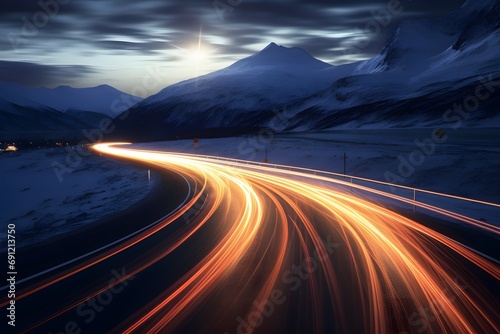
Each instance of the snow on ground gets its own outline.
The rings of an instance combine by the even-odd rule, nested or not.
[[[415,141],[429,143],[433,129],[374,129],[278,134],[263,132],[261,136],[214,139],[200,139],[196,153],[263,162],[266,149],[270,163],[290,165],[343,173],[344,156],[346,152],[346,173],[350,175],[384,181],[497,203],[500,203],[500,148],[499,143],[500,129],[484,129],[447,129],[444,142],[433,147],[419,148]],[[63,148],[0,154],[0,197],[1,226],[15,223],[24,245],[52,235],[63,233],[121,211],[146,196],[153,186],[148,180],[146,171],[95,155],[84,158],[72,173],[64,174],[60,183],[51,165],[55,162],[64,164],[69,152]],[[490,223],[500,225],[498,210],[492,211],[480,205],[463,203],[437,197],[434,204],[452,209],[464,209],[464,213],[478,219],[484,219]],[[136,144],[132,147],[176,152],[195,153],[192,139],[163,142]],[[409,162],[412,155],[424,158],[418,165],[410,165],[411,169],[404,169],[405,175],[400,174],[401,159]],[[408,197],[408,192],[396,190],[396,194]],[[397,180],[387,179],[388,174]],[[418,195],[427,198],[431,195]],[[5,238],[1,231],[0,238]]]
[[[79,162],[72,154],[73,172],[63,173],[59,179],[53,167],[53,163],[65,165],[71,151],[62,148],[58,148],[0,154],[0,220],[2,229],[6,229],[6,224],[15,223],[19,246],[24,246],[51,236],[63,233],[121,211],[145,197],[152,188],[152,181],[148,181],[147,171],[95,155],[86,156]],[[0,241],[5,240],[5,230],[0,232]]]
[[[260,162],[264,160],[266,147],[269,161],[271,163],[313,168],[339,173],[343,173],[344,163],[344,153],[346,153],[346,173],[350,175],[386,181],[386,171],[398,177],[399,184],[500,203],[500,141],[500,129],[482,129],[445,130],[447,138],[442,144],[435,144],[434,152],[430,154],[432,147],[428,145],[424,153],[414,141],[422,143],[431,141],[433,129],[373,129],[277,134],[252,137],[239,137],[215,139],[200,139],[196,154],[213,155]],[[153,143],[134,144],[135,148],[148,148],[187,153],[195,153],[193,140],[178,140]],[[401,175],[398,170],[401,163],[400,156],[412,166],[405,174]],[[418,166],[410,163],[418,157],[423,160]],[[423,152],[412,154],[415,151]]]
[[[266,147],[269,163],[289,165],[312,168],[339,173],[343,173],[344,165],[344,153],[346,153],[346,174],[361,177],[496,203],[500,203],[500,129],[445,129],[444,135],[438,144],[431,145],[433,128],[421,129],[371,129],[279,134],[265,133],[261,136],[214,139],[200,139],[196,154],[209,155],[264,162]],[[463,214],[467,214],[477,219],[485,219],[490,223],[500,225],[500,213],[498,207],[492,210],[485,206],[447,199],[438,198],[430,195],[418,195],[429,203],[452,209],[463,209]],[[192,139],[133,145],[138,148],[150,148],[176,152],[195,153]],[[387,188],[383,191],[392,191],[399,196],[412,197],[407,191]]]

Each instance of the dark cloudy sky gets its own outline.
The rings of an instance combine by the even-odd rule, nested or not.
[[[459,7],[465,0],[214,0],[10,0],[5,0],[0,7],[0,79],[32,86],[47,86],[70,85],[76,87],[83,87],[107,84],[137,95],[150,95],[170,84],[219,69],[260,50],[271,42],[287,46],[300,46],[317,58],[335,65],[369,58],[379,52],[385,41],[402,19],[442,16]],[[382,10],[386,15],[388,7],[399,9],[387,15],[379,16]]]

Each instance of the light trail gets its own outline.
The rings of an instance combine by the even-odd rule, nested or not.
[[[190,331],[244,333],[258,332],[359,333],[500,333],[499,317],[496,309],[500,297],[489,294],[499,289],[500,269],[497,261],[398,213],[351,194],[331,184],[346,185],[346,181],[334,181],[321,176],[266,167],[165,152],[132,149],[115,144],[97,144],[92,149],[103,154],[149,164],[175,172],[196,181],[199,186],[192,199],[164,221],[143,231],[129,240],[22,291],[19,298],[25,298],[114,257],[150,240],[194,209],[195,213],[188,224],[183,225],[161,242],[157,242],[128,263],[130,274],[146,281],[153,279],[144,274],[148,269],[160,267],[163,261],[189,245],[193,259],[172,283],[165,286],[150,300],[137,306],[126,318],[117,323],[112,333],[149,333]],[[59,311],[31,326],[30,330],[47,323],[106,290],[104,286],[96,283],[90,286],[85,295],[61,307]],[[500,235],[498,228],[453,212],[422,204],[427,209],[461,221],[494,236]],[[352,187],[412,204],[410,200],[358,185]],[[203,193],[208,196],[201,206],[196,205]],[[476,281],[478,275],[489,284],[485,287]]]
[[[425,244],[421,237],[421,233],[458,253],[499,280],[499,267],[438,233],[398,214],[358,198],[339,192],[283,177],[262,173],[259,169],[269,172],[266,168],[238,169],[236,165],[230,169],[222,164],[199,158],[195,159],[181,155],[146,152],[116,148],[109,145],[98,145],[94,148],[103,153],[144,161],[174,163],[181,167],[191,166],[191,170],[209,171],[212,178],[222,177],[238,185],[240,177],[249,182],[238,186],[246,190],[246,202],[253,203],[252,207],[247,207],[248,218],[234,220],[236,226],[254,226],[244,234],[229,233],[216,248],[216,252],[221,252],[228,256],[216,264],[217,275],[203,271],[208,269],[200,264],[184,278],[188,284],[180,285],[173,293],[169,291],[159,298],[164,300],[140,314],[140,320],[135,322],[126,332],[132,332],[148,322],[155,315],[161,312],[161,318],[151,327],[145,327],[155,332],[168,326],[179,313],[179,309],[189,309],[189,301],[205,293],[210,285],[221,279],[223,273],[232,269],[234,262],[238,262],[254,240],[256,231],[262,223],[262,213],[266,204],[255,193],[255,185],[272,190],[275,194],[267,193],[267,198],[273,198],[274,207],[280,207],[279,201],[284,201],[291,206],[312,242],[315,250],[322,251],[321,235],[317,232],[318,224],[310,220],[300,207],[310,208],[320,212],[325,219],[322,223],[326,230],[331,229],[331,233],[341,230],[342,239],[350,248],[351,262],[357,264],[355,271],[360,292],[368,286],[368,299],[363,302],[363,319],[373,333],[386,333],[388,328],[388,316],[385,312],[384,295],[396,301],[401,293],[408,295],[415,305],[415,310],[432,307],[437,315],[436,331],[470,332],[498,330],[497,324],[485,317],[482,309],[461,290],[456,291],[461,303],[451,303],[445,294],[446,283],[454,285],[457,272],[452,265],[443,262],[439,255],[443,253],[437,247]],[[322,270],[333,302],[339,302],[335,295],[339,290],[331,262],[324,262]],[[289,240],[287,236],[290,232],[283,233],[276,241],[281,245],[274,269],[279,269],[284,259],[283,255]],[[261,291],[257,300],[267,300],[271,291],[277,280],[277,272],[271,271],[271,278]],[[281,207],[280,220],[284,232],[290,223]],[[194,277],[205,277],[203,286],[190,285]],[[184,303],[168,304],[179,294],[185,296]],[[230,254],[223,251],[228,245],[238,245]],[[307,256],[309,250],[303,241],[301,247]],[[340,324],[338,329],[349,329],[349,324]],[[210,254],[203,263],[214,258],[214,254]],[[405,313],[404,310],[395,309],[396,313]],[[435,301],[440,301],[440,309],[435,305]],[[249,194],[254,194],[252,202]],[[337,320],[342,318],[337,313]]]

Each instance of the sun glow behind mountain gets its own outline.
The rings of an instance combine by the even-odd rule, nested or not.
[[[104,83],[133,95],[150,96],[165,87],[193,77],[197,71],[201,75],[224,68],[241,59],[256,53],[272,41],[289,46],[299,46],[318,59],[333,65],[338,65],[371,58],[378,53],[391,33],[403,19],[441,16],[459,7],[465,0],[444,0],[439,2],[368,0],[354,2],[338,1],[295,1],[292,6],[288,1],[209,1],[193,0],[187,5],[172,0],[122,1],[118,7],[114,1],[91,1],[75,0],[68,2],[52,1],[25,1],[21,7],[16,1],[2,6],[0,34],[5,37],[0,43],[0,80],[12,82],[31,87],[56,87],[62,85],[77,87],[93,87]],[[398,8],[388,15],[388,3],[399,3]],[[201,49],[198,50],[200,27],[202,27]],[[45,3],[58,4],[53,8],[46,9]],[[144,81],[149,82],[140,89],[136,86]],[[181,52],[177,47],[185,49],[187,53]],[[218,50],[215,54],[210,49]]]

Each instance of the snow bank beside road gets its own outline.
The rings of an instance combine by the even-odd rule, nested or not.
[[[446,130],[446,140],[432,148],[422,150],[416,143],[429,142],[433,128],[420,129],[364,129],[278,134],[267,134],[260,137],[239,137],[215,139],[200,139],[196,153],[203,155],[212,155],[252,161],[263,162],[267,151],[268,163],[281,164],[311,168],[340,173],[344,172],[344,153],[346,153],[346,174],[387,182],[392,181],[385,179],[388,171],[398,178],[396,183],[406,186],[420,188],[493,202],[500,203],[500,177],[497,172],[500,168],[500,148],[498,144],[500,129],[486,129],[482,128],[453,130]],[[185,153],[195,153],[192,139],[152,143],[136,144],[133,147]],[[412,152],[417,152],[422,161],[413,166],[401,176],[398,171],[402,159],[408,162],[417,156]]]
[[[66,173],[60,182],[52,166],[53,161],[64,165],[68,152],[63,148],[0,154],[0,215],[1,228],[5,230],[7,225],[11,223],[16,224],[17,244],[22,246],[70,231],[82,225],[90,223],[123,210],[144,198],[152,188],[152,182],[148,180],[147,171],[94,155],[83,158],[81,163],[70,173]],[[4,231],[0,231],[0,241],[5,239]]]

